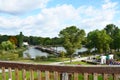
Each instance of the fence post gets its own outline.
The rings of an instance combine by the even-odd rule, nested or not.
[[[58,80],[58,72],[54,71],[54,80]]]
[[[42,74],[40,70],[37,70],[38,75],[36,76],[38,76],[38,80],[42,80]]]
[[[108,80],[108,74],[104,73],[103,76],[103,80]]]
[[[19,71],[16,67],[15,70],[15,80],[19,80]]]
[[[74,80],[78,80],[78,73],[74,73]]]
[[[7,79],[12,80],[12,71],[10,67],[8,68],[8,72],[9,78]]]
[[[45,80],[50,80],[50,78],[49,71],[45,71]]]
[[[22,79],[25,80],[26,80],[26,70],[24,69],[22,69]]]
[[[34,80],[34,73],[33,75],[34,72],[31,68],[30,71],[30,80]]]
[[[88,73],[84,73],[84,80],[88,80]]]
[[[93,73],[93,80],[98,80],[98,74],[97,73]]]
[[[6,80],[5,69],[5,67],[2,67],[2,79],[5,80]]]

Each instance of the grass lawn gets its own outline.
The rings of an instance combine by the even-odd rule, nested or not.
[[[69,62],[68,62],[64,64],[76,65],[91,65],[91,64],[84,62],[80,61],[76,61],[71,63]]]

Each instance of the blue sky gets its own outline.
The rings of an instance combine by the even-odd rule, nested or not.
[[[81,29],[84,29],[86,32],[87,33],[96,29],[102,30],[107,24],[111,24],[112,23],[118,26],[119,28],[120,22],[120,8],[119,3],[120,5],[120,0],[0,0],[0,34],[5,35],[3,34],[12,35],[16,35],[20,32],[22,31],[25,36],[32,36],[51,37],[57,37],[60,31],[61,30],[65,28],[73,25],[76,26]]]

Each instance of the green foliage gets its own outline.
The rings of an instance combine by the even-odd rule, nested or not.
[[[63,51],[61,51],[59,57],[64,58],[65,56],[65,52]]]
[[[72,54],[77,50],[75,49],[81,48],[81,44],[84,39],[85,34],[84,30],[81,30],[75,26],[72,26],[68,27],[60,31],[59,35],[62,39],[63,38],[64,43],[63,46],[66,50],[70,57],[70,63],[72,60]]]
[[[15,49],[15,45],[13,44],[9,41],[3,41],[1,44],[1,48],[4,50],[10,50]]]
[[[113,49],[118,50],[119,52],[120,46],[120,30],[116,25],[112,24],[108,24],[105,28],[106,31],[109,36],[110,34],[110,36],[113,40],[111,44],[110,43],[110,48]]]
[[[109,51],[109,47],[110,49],[109,45],[112,41],[112,39],[108,34],[107,35],[105,30],[98,31],[100,30],[94,30],[96,31],[89,32],[87,37],[88,41],[87,48],[91,49],[94,48],[95,48],[99,51],[97,52],[101,52],[100,53]]]
[[[23,39],[24,35],[22,33],[21,31],[18,37],[18,44],[21,49],[23,43]]]

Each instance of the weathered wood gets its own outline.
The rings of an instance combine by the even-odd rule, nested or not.
[[[6,80],[5,69],[5,67],[2,67],[2,80]]]
[[[12,80],[12,70],[9,66],[8,71],[8,79],[11,80]]]
[[[103,76],[103,80],[108,80],[108,74],[104,73]]]
[[[15,68],[15,80],[19,80],[19,72],[18,68]]]
[[[98,80],[98,74],[97,73],[93,73],[93,80]]]
[[[113,80],[120,80],[120,74],[113,74]]]
[[[38,73],[37,77],[38,75],[38,80],[42,80],[42,74],[40,70],[37,70],[37,75]]]
[[[26,80],[26,70],[24,69],[22,69],[22,80]]]
[[[84,80],[88,80],[88,73],[84,73]]]
[[[58,72],[54,71],[54,80],[58,80],[59,79],[58,76]]]
[[[50,80],[50,76],[49,71],[45,71],[45,80]]]
[[[74,80],[78,80],[78,73],[74,73]]]
[[[30,71],[30,80],[34,80],[34,72],[31,68]]]
[[[44,65],[36,64],[30,63],[32,64],[28,63],[30,64],[22,63],[20,63],[16,62],[18,63],[12,62],[0,61],[0,68],[4,66],[6,68],[12,67],[11,68],[13,69],[18,68],[20,70],[24,68],[24,69],[29,70],[31,69],[37,71],[35,70],[48,71],[52,71],[50,72],[55,71],[59,72],[64,73],[62,72],[72,73],[76,72],[77,73],[91,73],[89,74],[95,73],[102,74],[103,72],[109,74],[114,74],[112,73],[119,74],[120,72],[120,66],[114,65],[109,66],[107,65],[103,66],[105,65],[100,66],[102,65],[99,65],[95,66],[97,65],[90,66],[86,65],[88,66],[81,66],[83,65],[79,66],[68,66],[54,65]]]

